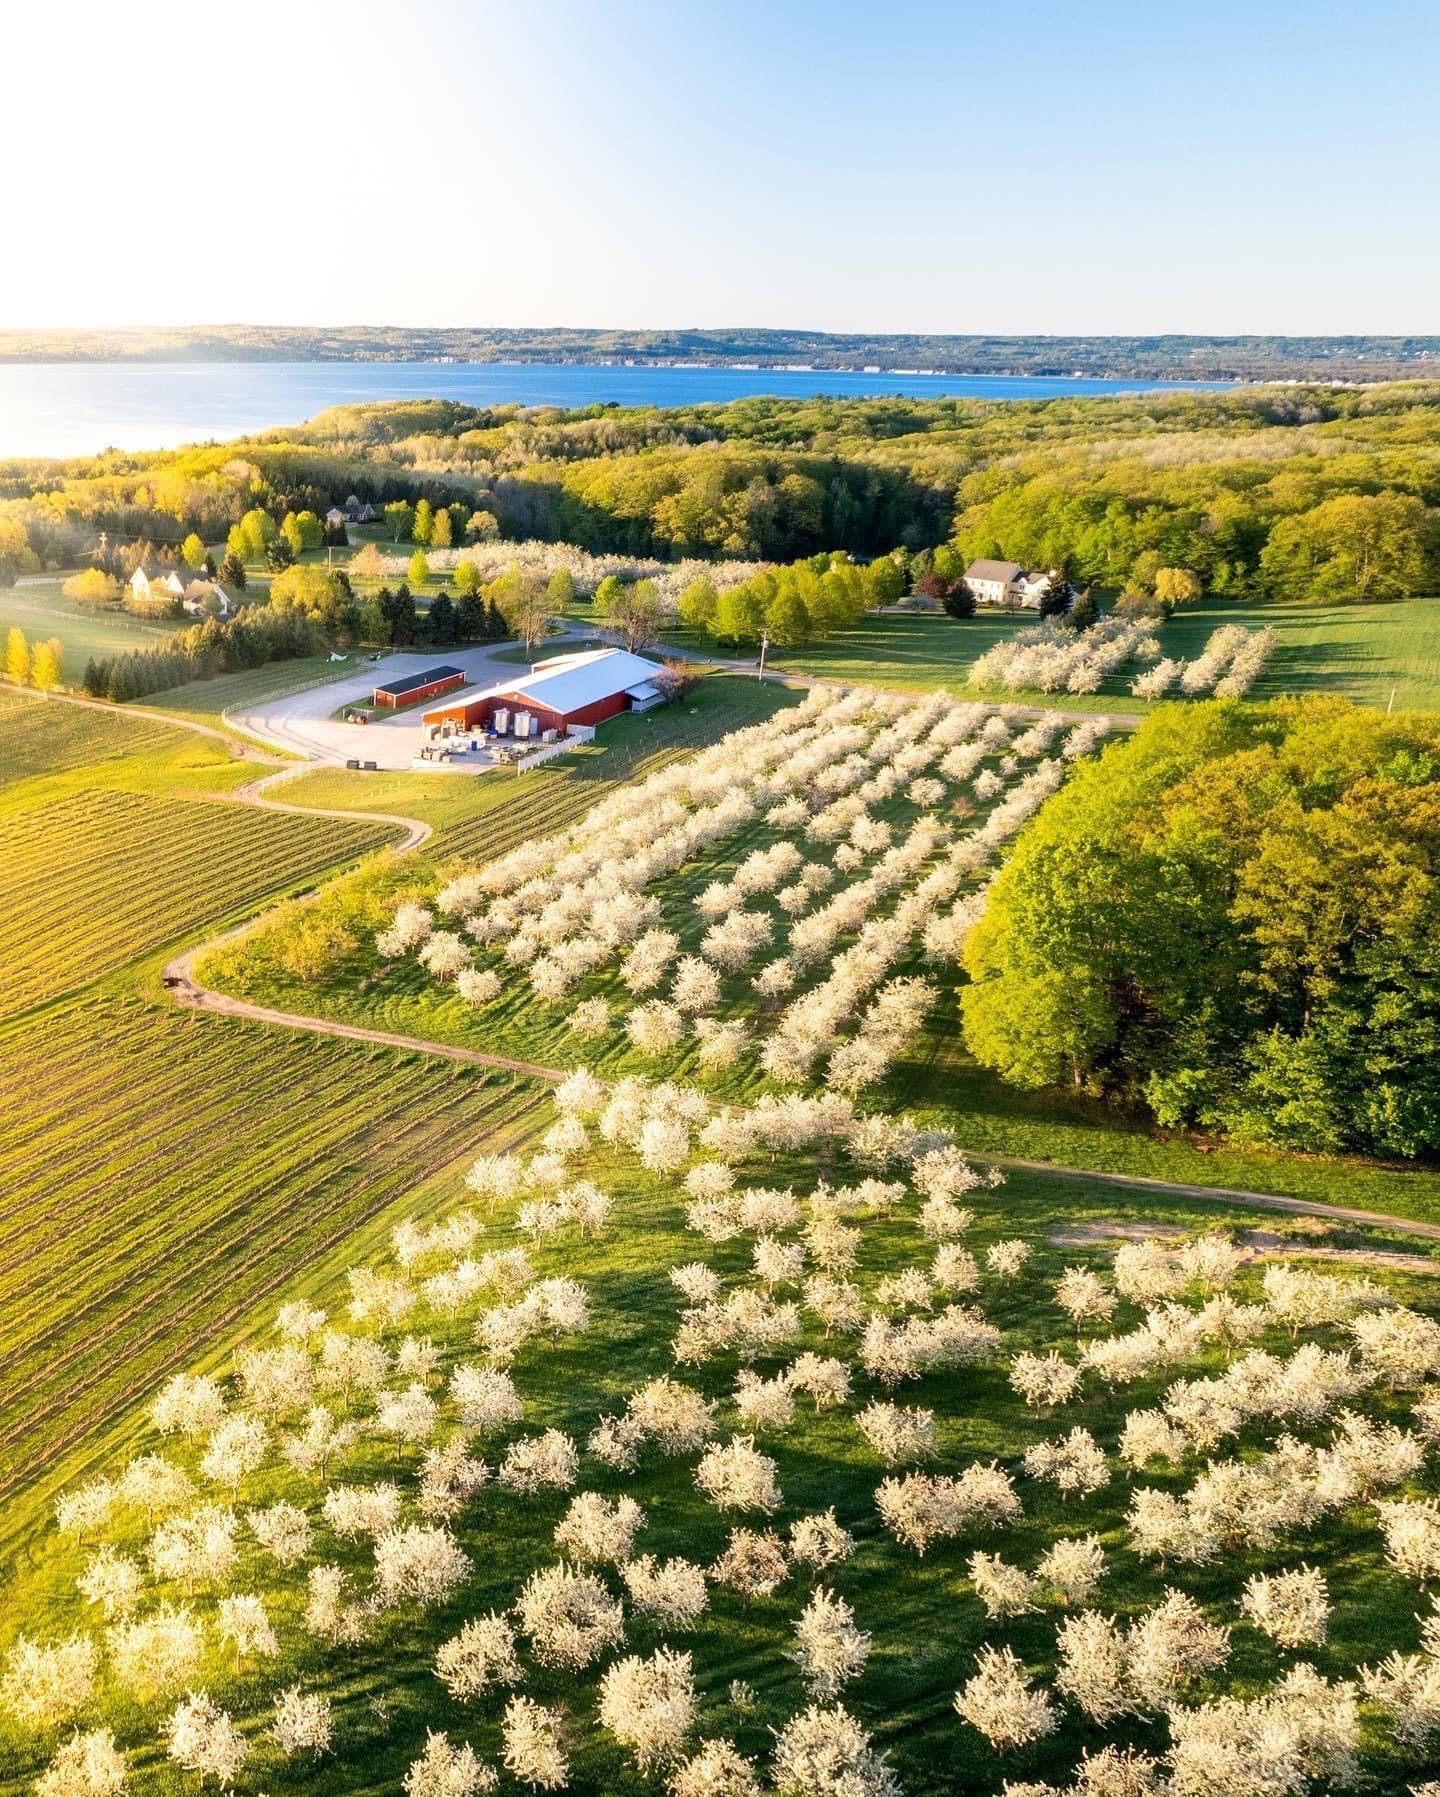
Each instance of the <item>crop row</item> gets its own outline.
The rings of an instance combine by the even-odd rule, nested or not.
[[[93,711],[16,695],[13,703],[0,704],[0,787],[10,786],[28,777],[83,766],[118,755],[145,756],[163,751],[183,740],[179,731],[145,719]]]
[[[266,813],[245,807],[97,792],[76,797],[43,812],[25,813],[0,873],[0,956],[8,973],[0,1015],[13,1015],[33,1003],[75,988],[213,917],[384,842],[391,833],[381,825]]]
[[[0,1437],[0,1457],[16,1471],[0,1480],[1,1492],[28,1478],[133,1397],[139,1383],[200,1350],[212,1330],[245,1313],[258,1297],[438,1167],[516,1120],[535,1100],[530,1088],[468,1069],[440,1076],[420,1058],[251,1029],[140,1008],[98,1027],[97,1006],[77,1006],[6,1037],[6,1067],[21,1067],[63,1106],[75,1083],[103,1101],[116,1152],[95,1138],[84,1109],[72,1114],[75,1129],[48,1128],[14,1158],[44,1165],[47,1204],[31,1221],[28,1239],[35,1255],[9,1255],[0,1297],[14,1323],[3,1365],[8,1402]],[[191,1091],[228,1094],[232,1111],[225,1121],[177,1102],[177,1070],[184,1068]],[[138,1177],[125,1152],[139,1136],[146,1140]]]

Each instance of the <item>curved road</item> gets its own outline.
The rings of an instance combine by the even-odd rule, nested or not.
[[[256,920],[252,920],[175,956],[164,966],[164,983],[177,1003],[211,1013],[240,1017],[277,1027],[360,1041],[511,1072],[558,1084],[568,1071],[434,1041],[263,1006],[207,988],[194,977],[193,966],[199,955],[250,930]],[[1126,1189],[1315,1216],[1440,1241],[1440,1225],[1271,1193],[1162,1180],[996,1155],[975,1155],[976,1159],[1010,1169],[1106,1184]],[[433,834],[430,824],[395,814],[313,808],[287,804],[261,796],[264,787],[288,774],[288,764],[281,764],[284,773],[265,776],[230,795],[214,795],[217,802],[236,802],[294,814],[330,816],[346,820],[365,819],[400,826],[406,833],[394,852],[411,853]],[[155,711],[54,693],[50,698],[125,715],[138,715],[192,730],[225,743],[235,757],[276,764],[277,759],[229,737],[215,728]]]

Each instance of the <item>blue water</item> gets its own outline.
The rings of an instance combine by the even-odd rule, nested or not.
[[[986,377],[703,367],[606,367],[588,365],[319,362],[248,364],[0,364],[0,456],[87,455],[108,447],[135,450],[222,439],[302,421],[335,404],[434,396],[474,405],[509,403],[578,407],[611,400],[623,405],[717,403],[761,393],[788,397],[901,395],[1028,399],[1148,391],[1157,384],[1124,380]],[[1174,388],[1215,388],[1224,383],[1167,383]]]

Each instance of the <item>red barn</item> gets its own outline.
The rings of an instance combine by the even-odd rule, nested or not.
[[[552,658],[536,664],[525,678],[499,684],[447,706],[425,712],[423,724],[463,730],[487,727],[501,708],[513,715],[526,712],[534,719],[537,733],[552,729],[564,732],[574,726],[593,726],[626,710],[645,710],[662,702],[664,695],[654,678],[661,671],[655,664],[621,649],[605,649]]]
[[[377,708],[401,708],[422,702],[466,685],[466,677],[461,669],[441,664],[408,676],[388,679],[374,689],[373,702]]]

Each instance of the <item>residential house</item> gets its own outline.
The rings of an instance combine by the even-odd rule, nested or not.
[[[229,617],[232,607],[228,596],[218,584],[207,576],[184,567],[158,568],[138,567],[130,579],[132,601],[137,604],[170,604],[178,600],[186,613],[192,616],[207,615],[207,598],[213,594],[218,602],[218,616]]]
[[[1021,596],[1021,584],[1026,577],[1026,571],[1017,563],[987,559],[978,559],[971,562],[966,570],[965,579],[978,603],[996,605],[1019,604]]]
[[[979,604],[1014,606],[1037,611],[1054,578],[1053,571],[1026,571],[1018,564],[999,560],[979,559],[971,562],[966,571],[965,579]]]

